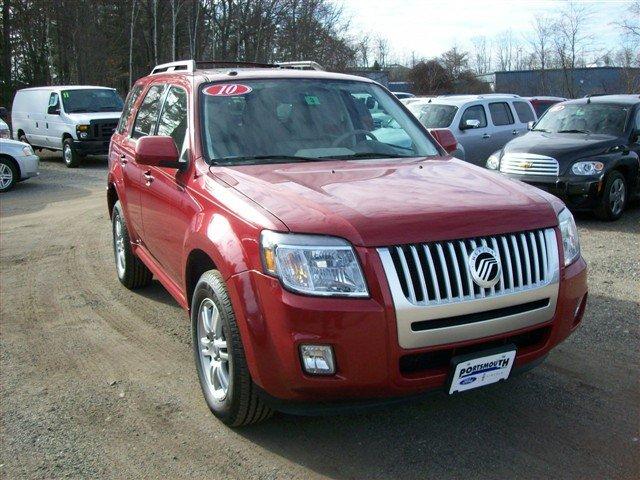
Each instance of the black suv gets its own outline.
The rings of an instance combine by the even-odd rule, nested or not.
[[[533,126],[530,132],[507,143],[503,149],[491,155],[487,162],[487,168],[498,170],[504,174],[543,189],[563,199],[568,206],[575,210],[592,210],[602,220],[617,220],[622,214],[629,200],[640,195],[640,95],[605,95],[567,101],[552,106]]]

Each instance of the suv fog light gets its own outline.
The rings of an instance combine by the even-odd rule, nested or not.
[[[328,345],[300,345],[300,352],[303,369],[307,373],[315,375],[331,375],[335,373],[335,365],[332,347]]]

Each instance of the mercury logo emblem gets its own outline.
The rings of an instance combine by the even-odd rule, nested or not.
[[[501,266],[499,256],[490,248],[485,246],[481,246],[473,250],[469,258],[469,265],[472,278],[477,285],[483,288],[491,288],[498,282],[501,274]]]

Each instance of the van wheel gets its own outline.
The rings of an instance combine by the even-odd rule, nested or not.
[[[224,282],[219,272],[211,269],[201,276],[195,288],[191,303],[192,339],[195,360],[200,384],[207,404],[214,415],[229,426],[241,426],[259,422],[271,416],[272,411],[258,395],[256,387],[251,378],[230,299]]]
[[[618,220],[622,215],[627,204],[628,192],[626,181],[624,176],[618,171],[613,170],[606,178],[605,184],[599,204],[595,211],[596,216],[601,220],[610,221]]]
[[[131,247],[130,239],[124,218],[120,201],[117,201],[114,206],[112,216],[112,228],[114,253],[118,278],[121,283],[129,289],[137,289],[149,285],[152,280],[152,274],[143,262],[133,254]]]
[[[4,158],[0,159],[0,192],[5,192],[13,188],[18,179],[18,173],[15,167],[12,162]]]
[[[81,156],[77,153],[73,147],[73,143],[72,139],[68,138],[63,141],[63,158],[65,163],[68,168],[77,168],[80,164],[81,160]]]

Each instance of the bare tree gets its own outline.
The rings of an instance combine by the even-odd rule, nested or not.
[[[488,73],[491,69],[491,47],[485,36],[479,36],[471,38],[472,48],[471,60],[474,69],[477,74],[483,74]]]
[[[512,69],[515,41],[511,30],[507,30],[498,35],[495,40],[495,48],[499,71],[508,71]]]
[[[640,0],[635,0],[630,5],[628,9],[629,14],[622,22],[614,22],[621,30],[633,40],[640,43]]]
[[[389,43],[387,39],[381,36],[377,36],[375,40],[375,44],[377,60],[381,68],[386,66],[389,54]]]
[[[452,75],[454,79],[458,78],[462,72],[468,70],[468,53],[461,51],[456,45],[440,56],[440,62],[447,71]]]
[[[137,14],[138,6],[136,0],[132,0],[131,13],[130,29],[129,48],[129,81],[128,83],[130,89],[133,82],[133,54],[134,40],[135,26]]]

